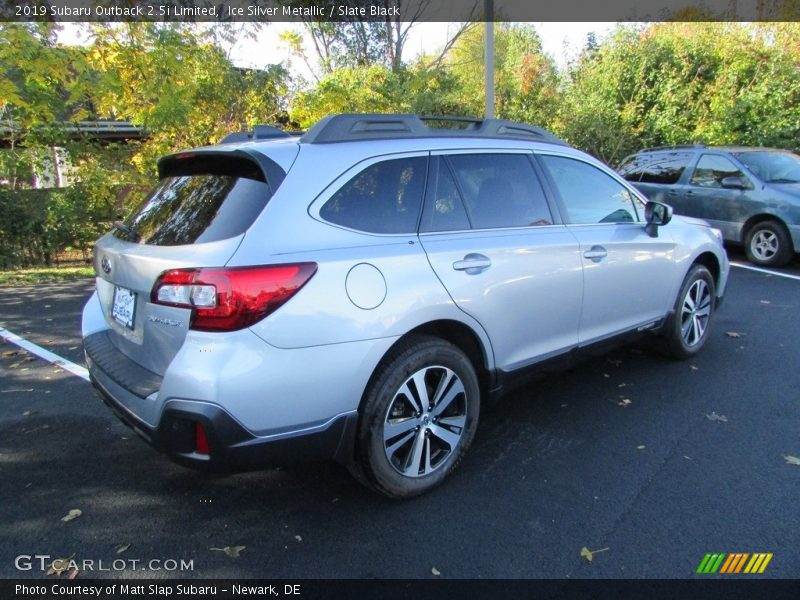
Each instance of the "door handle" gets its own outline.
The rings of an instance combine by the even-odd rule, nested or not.
[[[583,255],[586,258],[591,260],[596,263],[599,262],[607,256],[607,251],[603,246],[595,245],[590,248],[592,249],[585,251]]]
[[[469,253],[463,259],[453,263],[453,269],[459,271],[466,271],[467,274],[477,274],[487,269],[491,266],[491,260],[484,255],[477,253]]]

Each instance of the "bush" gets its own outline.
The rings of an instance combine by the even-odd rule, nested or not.
[[[94,240],[110,229],[114,216],[117,192],[110,188],[100,188],[81,183],[69,188],[38,190],[16,190],[0,189],[0,268],[4,269],[45,265],[49,266],[56,255],[68,250],[76,250],[87,254]]]

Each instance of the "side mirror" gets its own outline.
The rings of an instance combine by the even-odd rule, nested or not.
[[[650,200],[645,207],[645,217],[646,225],[645,230],[650,237],[658,237],[658,227],[668,224],[672,220],[673,210],[669,205],[659,202]]]
[[[720,183],[721,187],[727,189],[732,189],[745,190],[750,189],[750,185],[740,176],[727,176],[722,179]]]

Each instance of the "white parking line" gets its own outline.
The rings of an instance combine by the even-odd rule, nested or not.
[[[89,374],[87,369],[53,353],[1,327],[0,328],[0,337],[33,354],[89,382]]]
[[[783,273],[770,270],[749,265],[733,262],[731,262],[730,265],[736,267],[744,269],[763,273],[775,276],[787,278],[796,280],[800,280],[800,276]]]

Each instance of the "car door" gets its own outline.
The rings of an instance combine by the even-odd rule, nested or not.
[[[741,229],[745,221],[751,216],[760,212],[764,203],[756,199],[757,195],[752,192],[754,186],[747,175],[727,157],[716,154],[706,153],[701,155],[690,177],[685,194],[686,201],[682,214],[704,219],[721,230],[726,240],[740,241]],[[748,189],[732,189],[722,187],[722,180],[727,177],[738,177]]]
[[[425,206],[420,226],[420,239],[432,267],[457,306],[480,322],[490,338],[498,369],[512,370],[538,361],[577,345],[582,289],[581,261],[575,237],[553,215],[528,152],[487,152],[441,154],[433,156]]]
[[[568,228],[578,240],[583,268],[584,291],[579,330],[579,342],[585,344],[630,330],[652,325],[666,314],[674,301],[673,292],[676,273],[674,261],[675,244],[665,227],[660,229],[657,237],[651,237],[645,232],[642,203],[623,183],[600,166],[572,156],[542,153],[537,156],[558,199],[560,210]]]

